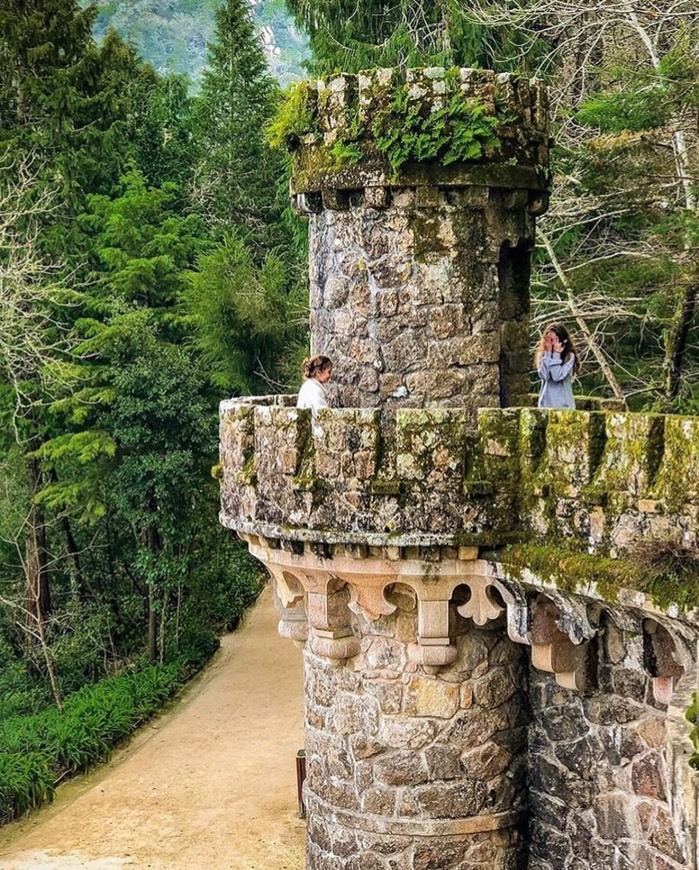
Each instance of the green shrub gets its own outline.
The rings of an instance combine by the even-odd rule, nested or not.
[[[147,667],[140,671],[107,679],[92,686],[85,687],[66,698],[62,712],[52,707],[32,716],[12,717],[0,722],[0,820],[8,821],[52,798],[56,781],[68,774],[73,774],[109,757],[113,747],[149,718],[174,694],[184,677],[191,675],[190,669],[171,664],[161,667]],[[200,664],[204,654],[200,649]]]
[[[40,753],[32,752],[23,754],[0,752],[0,825],[52,799],[54,791],[54,780],[46,760]]]
[[[166,646],[166,653],[167,659],[176,665],[183,679],[187,679],[200,670],[203,665],[220,646],[219,636],[214,632],[200,625],[194,624],[186,627],[177,640],[172,636]]]

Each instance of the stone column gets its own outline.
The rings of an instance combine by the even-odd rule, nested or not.
[[[311,352],[327,354],[334,360],[337,404],[348,407],[421,407],[441,405],[473,408],[525,404],[531,365],[528,352],[529,262],[534,240],[534,216],[545,210],[548,156],[547,91],[537,83],[484,71],[409,70],[405,80],[389,69],[354,76],[344,75],[312,84],[311,100],[319,133],[306,137],[294,156],[293,196],[300,210],[310,215]],[[502,121],[496,131],[498,145],[488,145],[477,160],[453,164],[409,164],[394,173],[382,162],[371,140],[372,120],[389,106],[397,93],[406,93],[410,106],[427,116],[444,105],[454,92],[489,109]],[[361,161],[355,166],[334,163],[332,148],[357,118],[366,128]]]
[[[282,548],[260,538],[247,537],[251,550],[276,578],[280,599],[289,603],[289,586],[305,587],[308,613],[308,641],[304,652],[307,778],[305,790],[308,824],[307,867],[312,870],[466,868],[521,868],[526,799],[527,685],[525,648],[508,637],[506,605],[511,619],[519,604],[470,548],[441,552],[437,547],[427,563],[415,552],[334,547],[320,557],[310,548]]]
[[[298,210],[310,216],[311,347],[334,360],[335,409],[310,415],[266,402],[231,406],[222,425],[223,522],[238,531],[274,577],[282,611],[281,633],[305,645],[308,869],[321,870],[517,870],[525,864],[521,838],[525,792],[527,703],[522,644],[530,643],[525,602],[479,559],[478,546],[501,543],[499,531],[511,518],[515,494],[510,449],[493,434],[474,452],[476,409],[527,403],[529,258],[534,239],[534,220],[547,206],[549,132],[546,90],[538,83],[483,71],[428,69],[400,73],[387,69],[306,84],[293,155],[292,197]],[[540,663],[562,680],[579,683],[585,659],[543,619],[539,621]],[[434,120],[446,117],[449,134],[430,159],[391,167],[384,144],[396,130],[415,144],[416,129],[434,144]],[[503,491],[485,502],[494,468],[504,473]],[[463,147],[455,161],[445,145],[458,139]],[[485,475],[465,484],[474,462]]]

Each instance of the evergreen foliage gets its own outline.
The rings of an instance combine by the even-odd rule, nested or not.
[[[126,40],[135,46],[142,57],[154,66],[160,75],[187,75],[196,90],[207,61],[207,46],[213,37],[215,12],[221,0],[141,0],[137,4],[130,0],[97,0],[98,13],[94,25],[95,32],[101,40],[112,27]],[[293,25],[293,20],[286,9],[283,0],[261,0],[252,7],[253,20],[258,31],[266,34],[265,55],[271,72],[281,82],[285,84],[302,76],[301,64],[308,55],[306,39]]]
[[[212,56],[210,89],[193,98],[183,77],[160,75],[113,31],[97,44],[91,36],[97,10],[70,0],[22,3],[0,0],[0,156],[0,266],[3,276],[0,303],[0,593],[0,820],[7,820],[51,797],[57,779],[106,757],[112,744],[151,714],[216,648],[216,631],[233,629],[259,589],[259,570],[217,522],[218,491],[209,471],[216,458],[217,404],[224,390],[261,388],[264,376],[278,374],[277,358],[304,341],[303,232],[284,206],[285,165],[262,140],[262,127],[278,97],[254,31],[241,3],[221,10]],[[216,105],[215,88],[228,64],[227,103]],[[215,195],[202,210],[200,179],[207,178]]]

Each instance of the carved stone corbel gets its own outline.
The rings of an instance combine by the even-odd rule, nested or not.
[[[566,689],[584,690],[589,688],[589,640],[576,645],[558,626],[560,615],[557,605],[541,595],[534,604],[531,628],[532,666],[540,670],[554,674],[557,683]]]
[[[282,572],[276,571],[270,571],[274,584],[274,592],[275,602],[279,615],[278,631],[280,636],[291,640],[298,646],[303,647],[308,637],[308,627],[303,590],[300,591],[300,595],[284,598],[281,591],[287,589],[288,578],[284,578],[280,584],[279,578]]]
[[[283,607],[281,615],[280,634],[298,640],[302,640],[303,630],[298,624],[298,614],[292,619],[287,618],[288,609],[297,607],[305,601],[306,628],[305,635],[314,654],[338,661],[358,655],[360,642],[354,635],[351,623],[351,613],[348,607],[349,592],[345,587],[345,581],[330,570],[332,562],[309,552],[296,552],[268,546],[262,539],[250,536],[247,540],[252,555],[263,563],[276,582],[278,594]]]
[[[644,657],[646,669],[651,676],[654,699],[659,703],[669,705],[672,700],[675,685],[685,672],[685,668],[680,664],[676,644],[670,633],[659,623],[653,619],[648,618],[643,621],[644,643]]]

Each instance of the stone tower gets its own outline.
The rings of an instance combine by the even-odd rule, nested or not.
[[[334,358],[338,405],[345,407],[479,407],[524,404],[529,387],[529,260],[534,241],[534,217],[545,210],[547,202],[549,128],[546,90],[540,84],[509,76],[464,69],[451,76],[442,69],[409,70],[405,81],[390,69],[356,76],[341,75],[312,84],[308,99],[317,114],[317,132],[306,137],[295,154],[292,194],[299,210],[310,215],[311,350]],[[429,116],[458,94],[507,121],[496,128],[498,144],[484,147],[483,159],[469,163],[419,163],[395,173],[372,152],[371,120],[387,109],[401,86],[407,95],[406,110]],[[326,153],[356,119],[368,127],[363,156],[357,166],[328,166]]]
[[[616,589],[611,604],[594,581],[622,548],[647,535],[666,533],[672,512],[687,526],[698,509],[676,499],[676,480],[699,474],[699,437],[661,417],[575,412],[542,412],[523,408],[528,390],[528,279],[535,215],[546,209],[548,122],[545,90],[537,83],[482,71],[432,69],[337,77],[307,86],[306,128],[296,141],[292,194],[298,209],[311,216],[311,348],[335,360],[336,406],[311,417],[286,396],[230,400],[221,407],[222,523],[240,535],[273,576],[281,614],[280,632],[304,648],[308,838],[307,865],[312,870],[474,870],[478,868],[696,868],[696,781],[686,763],[692,748],[684,715],[695,676],[699,613],[669,610],[637,592]],[[401,111],[427,119],[460,94],[497,119],[494,138],[471,161],[409,163],[395,172],[371,144],[372,123],[398,95]],[[363,129],[362,162],[349,166],[331,157],[335,144],[346,146]],[[559,547],[575,549],[579,573],[558,584]],[[682,470],[665,446],[683,438]]]

